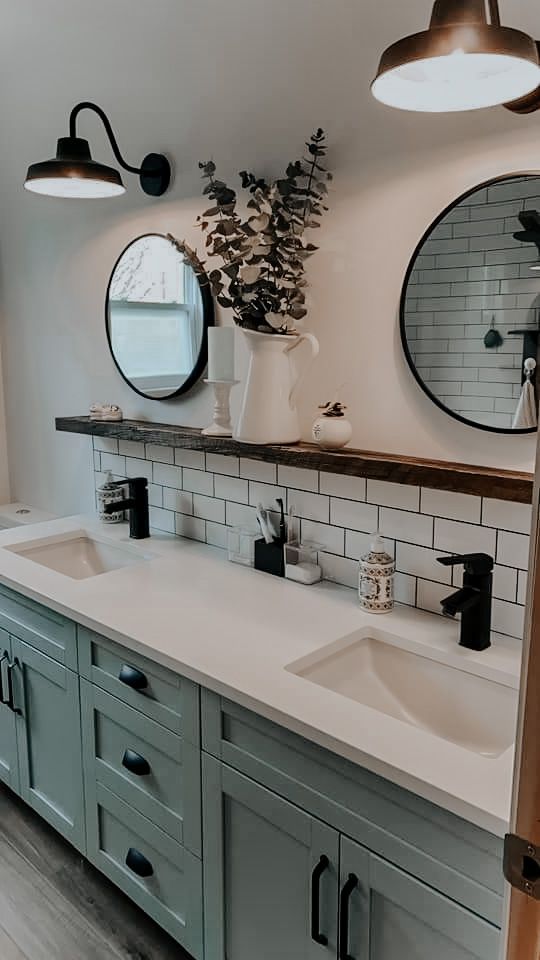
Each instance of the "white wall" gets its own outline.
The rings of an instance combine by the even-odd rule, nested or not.
[[[303,139],[319,124],[327,129],[332,145],[331,163],[336,175],[331,212],[320,233],[321,252],[312,262],[309,327],[320,337],[322,352],[304,391],[302,415],[306,437],[317,406],[347,379],[344,394],[355,428],[353,444],[364,448],[527,469],[533,465],[534,442],[532,438],[492,436],[450,420],[419,391],[402,357],[397,324],[397,308],[403,275],[416,242],[439,210],[465,189],[497,173],[539,168],[538,117],[518,118],[500,109],[470,115],[421,117],[380,107],[370,96],[369,85],[380,50],[400,35],[426,27],[430,4],[417,0],[398,6],[394,0],[271,0],[156,0],[150,5],[124,0],[47,0],[17,0],[4,15],[0,115],[2,134],[0,176],[4,375],[13,496],[63,512],[91,506],[90,444],[84,438],[54,434],[54,416],[83,413],[94,399],[119,401],[128,416],[203,426],[210,417],[212,400],[206,388],[195,389],[183,402],[162,404],[142,400],[122,383],[107,352],[102,305],[110,269],[122,246],[144,230],[166,230],[201,246],[193,221],[201,206],[197,161],[213,155],[226,178],[246,167],[271,175],[295,155]],[[119,200],[89,203],[56,201],[26,194],[21,186],[27,164],[53,154],[56,137],[66,134],[69,108],[80,99],[94,99],[108,110],[128,159],[134,163],[150,149],[164,149],[176,160],[176,183],[167,198],[156,202],[142,196],[134,179],[127,176],[128,194]],[[531,1],[517,0],[502,16],[536,35],[540,29]],[[96,157],[106,160],[110,155],[96,117],[83,116],[80,131],[91,139]]]

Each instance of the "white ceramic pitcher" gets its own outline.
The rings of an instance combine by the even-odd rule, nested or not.
[[[319,343],[314,335],[304,332],[296,336],[263,333],[243,329],[250,354],[248,371],[241,411],[234,437],[238,441],[256,444],[291,444],[300,441],[300,428],[296,403],[300,386],[311,364],[319,352]],[[300,374],[295,374],[291,359],[292,352],[304,341],[310,345],[312,355]]]

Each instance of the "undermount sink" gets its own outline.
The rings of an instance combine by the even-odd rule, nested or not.
[[[132,550],[92,537],[84,531],[76,531],[67,535],[51,537],[6,547],[6,549],[36,563],[77,580],[87,579],[93,577],[142,562],[150,558]]]
[[[354,635],[327,646],[318,652],[288,666],[288,671],[364,705],[487,757],[497,758],[514,744],[517,719],[518,692],[513,688],[397,646],[394,641],[374,636],[375,630],[366,635]]]

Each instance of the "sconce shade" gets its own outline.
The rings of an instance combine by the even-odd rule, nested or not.
[[[115,169],[96,162],[92,159],[88,141],[77,137],[59,138],[56,158],[33,164],[29,168],[24,186],[29,191],[48,196],[72,198],[103,198],[121,195],[126,191],[120,175]]]
[[[492,106],[519,99],[534,90],[540,83],[540,69],[537,45],[531,37],[521,31],[500,25],[496,0],[490,0],[491,22],[487,20],[485,0],[436,0],[428,30],[409,36],[395,43],[384,52],[372,88],[373,95],[381,102],[400,109],[423,112],[449,112],[470,110]]]

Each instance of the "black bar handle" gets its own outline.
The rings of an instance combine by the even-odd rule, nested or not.
[[[312,873],[312,898],[311,921],[311,936],[313,941],[319,945],[328,946],[328,938],[320,932],[320,882],[323,874],[328,868],[330,864],[328,857],[322,854]]]
[[[134,848],[130,848],[126,857],[126,864],[131,871],[141,878],[148,878],[153,876],[154,871],[151,863],[141,852]]]
[[[139,754],[130,749],[126,749],[122,761],[122,765],[130,772],[138,776],[146,776],[150,774],[151,770],[150,766],[147,760]]]
[[[119,675],[119,680],[126,685],[135,690],[140,691],[145,690],[148,686],[148,680],[144,673],[124,663],[121,668]]]
[[[352,893],[358,886],[359,881],[355,874],[350,873],[342,889],[340,897],[339,941],[339,960],[355,960],[349,953],[349,910],[350,900]]]
[[[9,706],[13,713],[19,716],[22,716],[22,710],[15,706],[13,688],[13,673],[18,663],[17,659],[12,661],[13,662],[8,662],[8,680],[9,702]]]

